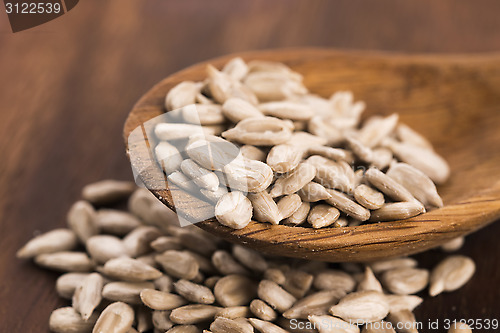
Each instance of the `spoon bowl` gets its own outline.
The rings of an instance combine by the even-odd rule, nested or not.
[[[230,242],[239,243],[263,252],[278,255],[333,262],[369,261],[413,254],[438,246],[454,238],[473,232],[500,218],[500,54],[472,55],[408,55],[372,52],[342,52],[325,49],[289,49],[250,52],[225,56],[200,63],[171,75],[153,87],[136,103],[128,117],[124,129],[124,136],[128,154],[134,171],[149,190],[171,209],[182,207],[182,213],[195,218],[204,216],[214,206],[186,193],[181,202],[173,203],[172,192],[178,190],[166,187],[166,178],[157,165],[147,162],[151,155],[148,143],[144,144],[130,134],[149,131],[151,127],[143,126],[147,121],[164,113],[164,99],[167,92],[178,83],[188,80],[201,81],[206,77],[205,66],[210,63],[219,68],[236,55],[248,60],[258,59],[283,62],[304,76],[304,82],[310,91],[325,97],[339,90],[352,90],[356,100],[364,100],[368,106],[364,116],[398,113],[402,121],[426,137],[449,163],[452,174],[447,183],[437,187],[445,206],[407,220],[369,224],[352,227],[315,229],[253,222],[241,230],[234,230],[221,225],[212,217],[195,225]]]

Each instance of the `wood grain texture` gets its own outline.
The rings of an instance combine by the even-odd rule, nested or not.
[[[318,229],[254,223],[239,231],[220,225],[214,217],[212,205],[166,182],[164,175],[152,156],[153,142],[143,143],[145,132],[151,139],[154,126],[145,128],[144,123],[165,113],[164,97],[171,88],[182,81],[201,81],[206,75],[206,62],[194,65],[163,80],[143,96],[134,107],[125,124],[124,137],[133,167],[148,188],[167,205],[191,221],[201,221],[198,226],[231,242],[242,243],[261,251],[274,254],[335,262],[377,260],[417,253],[440,245],[456,237],[468,234],[496,220],[500,215],[500,120],[500,53],[484,56],[410,56],[369,52],[341,52],[324,49],[296,49],[239,53],[237,55],[248,61],[257,59],[283,62],[302,75],[306,86],[314,93],[327,97],[334,91],[351,90],[358,99],[365,101],[368,106],[364,116],[398,113],[402,122],[407,124],[430,139],[437,151],[451,164],[451,177],[445,185],[438,188],[446,206],[404,221],[384,222],[355,227]],[[207,61],[220,68],[235,55],[230,55]],[[137,138],[131,134],[134,129],[139,130]]]
[[[477,3],[465,0],[424,1],[298,0],[182,0],[108,0],[82,0],[70,13],[45,25],[12,35],[5,13],[0,13],[0,219],[0,298],[3,302],[0,308],[1,332],[48,332],[47,323],[50,312],[56,307],[67,304],[56,296],[53,289],[56,275],[36,269],[31,263],[14,259],[15,251],[37,231],[46,231],[65,224],[65,214],[71,203],[78,198],[82,186],[88,182],[108,177],[123,179],[131,179],[130,166],[124,153],[122,130],[127,113],[140,96],[164,77],[194,63],[221,55],[248,50],[283,47],[314,46],[369,50],[373,49],[412,52],[479,52],[500,50],[498,11],[500,4],[494,0],[487,0]],[[495,287],[500,279],[500,268],[498,264],[500,224],[497,223],[468,237],[466,245],[460,252],[477,260],[478,271],[473,280],[458,292],[427,299],[415,313],[420,321],[462,318],[498,318],[500,289]],[[445,255],[437,251],[431,251],[418,256],[426,267],[431,267]],[[487,127],[489,122],[478,120],[478,128]]]

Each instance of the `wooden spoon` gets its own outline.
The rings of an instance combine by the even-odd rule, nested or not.
[[[129,115],[124,128],[124,137],[133,168],[144,183],[164,204],[174,210],[172,193],[165,189],[165,177],[158,167],[149,163],[150,151],[140,140],[143,131],[150,131],[152,127],[143,125],[148,120],[164,113],[164,99],[167,92],[178,83],[185,80],[202,81],[206,76],[205,67],[209,62],[219,68],[235,55],[247,60],[258,59],[284,62],[304,76],[305,85],[314,93],[327,97],[338,90],[352,90],[356,100],[364,100],[367,105],[366,115],[399,113],[401,121],[421,133],[432,142],[437,152],[445,157],[451,167],[451,179],[438,189],[445,203],[444,207],[407,220],[363,225],[355,227],[314,229],[252,222],[242,230],[235,230],[222,226],[213,217],[197,224],[198,227],[229,241],[243,244],[255,249],[272,254],[333,262],[366,261],[413,254],[438,246],[456,237],[471,233],[500,218],[500,54],[474,55],[407,55],[360,52],[341,52],[323,49],[294,49],[252,52],[229,55],[197,64],[168,77],[156,85],[139,100]],[[184,201],[176,204],[188,216],[202,219],[210,204],[186,194]]]

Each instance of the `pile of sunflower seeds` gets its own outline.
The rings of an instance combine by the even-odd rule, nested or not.
[[[406,219],[443,205],[435,184],[444,184],[450,173],[447,162],[434,151],[429,141],[400,121],[397,114],[386,116],[372,116],[361,122],[361,116],[366,104],[354,100],[351,92],[336,92],[328,99],[309,93],[303,82],[303,77],[282,63],[262,61],[251,61],[247,63],[240,58],[233,58],[220,71],[211,65],[207,66],[207,79],[202,82],[185,81],[175,86],[166,94],[165,107],[170,120],[159,123],[154,129],[156,139],[155,158],[168,177],[169,185],[193,193],[202,195],[204,200],[214,205],[214,215],[221,224],[236,229],[244,228],[252,220],[274,224],[310,226],[314,228],[353,226],[369,221],[377,222]]]
[[[222,241],[194,226],[179,227],[177,217],[147,190],[135,187],[133,183],[108,180],[86,186],[82,192],[83,199],[73,204],[67,216],[68,228],[55,229],[34,238],[18,251],[18,257],[32,260],[41,267],[65,273],[57,279],[56,291],[63,298],[69,300],[69,305],[53,311],[49,321],[50,329],[57,333],[209,332],[222,333],[338,332],[342,333],[381,332],[416,333],[418,324],[412,312],[424,300],[415,294],[427,289],[431,296],[456,290],[464,285],[474,275],[475,265],[470,258],[452,254],[430,271],[417,267],[417,261],[411,258],[402,258],[363,264],[330,265],[326,263],[263,255],[239,245],[233,245]],[[114,209],[112,203],[128,198],[128,211]],[[448,332],[471,332],[470,328],[460,325]],[[446,249],[457,249],[461,240]]]

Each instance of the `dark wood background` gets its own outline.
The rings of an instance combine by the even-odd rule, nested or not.
[[[0,332],[46,332],[49,313],[55,308],[66,304],[53,292],[56,274],[39,270],[30,263],[15,260],[15,251],[35,233],[64,225],[66,212],[71,203],[78,198],[81,187],[86,183],[105,178],[131,179],[130,167],[125,156],[121,133],[125,117],[136,100],[151,86],[165,76],[196,62],[232,52],[255,49],[306,46],[320,46],[344,49],[383,50],[419,53],[429,52],[472,53],[500,50],[500,1],[440,0],[386,0],[380,1],[334,0],[210,0],[115,0],[111,1],[85,0],[63,17],[31,30],[12,34],[5,13],[0,13],[0,322]],[[477,274],[461,291],[426,299],[416,312],[419,321],[454,319],[500,319],[500,280],[499,241],[500,227],[498,223],[469,237],[461,253],[471,256],[477,263]],[[432,251],[419,256],[428,268],[445,256],[438,251]]]

